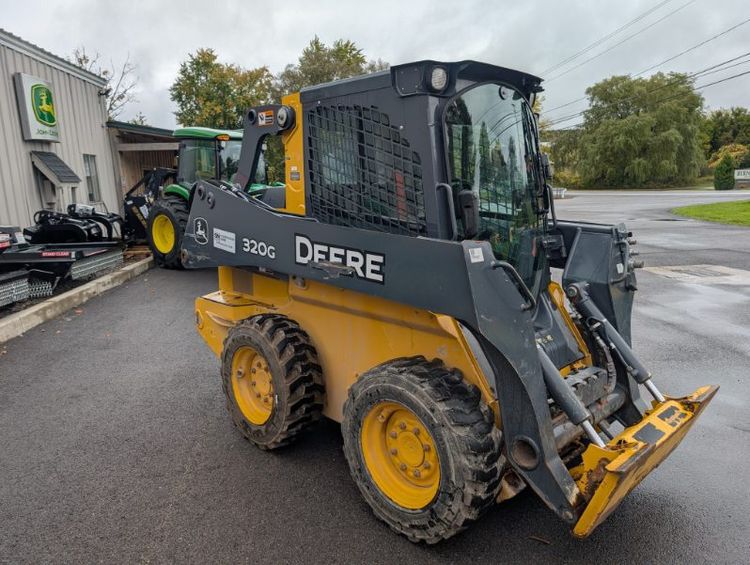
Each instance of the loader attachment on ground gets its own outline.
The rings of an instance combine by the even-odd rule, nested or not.
[[[719,387],[713,385],[700,388],[686,398],[668,399],[661,403],[654,402],[654,406],[639,423],[626,429],[603,448],[591,444],[583,454],[583,463],[571,471],[583,495],[589,500],[573,530],[575,537],[587,537],[616,508],[626,495],[669,455],[682,440],[707,404],[712,400]]]

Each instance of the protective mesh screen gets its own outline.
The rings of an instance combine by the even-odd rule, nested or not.
[[[398,127],[391,124],[388,116],[374,107],[338,106],[319,106],[307,112],[308,160],[308,171],[310,179],[309,214],[323,222],[334,224],[409,235],[422,235],[426,233],[421,162],[419,155],[411,149],[408,140],[403,137]]]

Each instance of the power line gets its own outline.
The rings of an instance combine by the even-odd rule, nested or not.
[[[545,114],[559,109],[562,108],[569,106],[578,102],[586,100],[588,98],[587,96],[583,96],[583,97],[578,98],[569,102],[565,103],[544,111]]]
[[[543,75],[549,73],[558,68],[567,64],[582,55],[636,23],[673,0],[664,0],[652,8],[641,14],[615,30],[593,42],[576,53],[544,70],[539,74]]]
[[[654,22],[634,33],[628,36],[601,52],[593,56],[588,58],[574,66],[546,80],[547,83],[551,82],[588,63],[589,62],[598,58],[633,38],[658,24],[688,6],[694,3],[697,0],[689,0],[689,1],[668,13]]]
[[[748,52],[743,53],[725,61],[716,64],[696,72],[689,74],[688,77],[692,78],[700,75],[707,74],[712,74],[729,69],[733,67],[747,63],[749,61],[743,61],[734,65],[730,65],[722,69],[718,69],[711,72],[707,72],[717,67],[721,67],[727,64],[727,63],[731,63],[737,60],[737,59],[741,59],[750,55],[750,51],[746,51]],[[545,111],[544,113],[546,114],[555,110],[559,110],[560,108],[564,108],[571,105],[581,101],[586,100],[587,96],[582,96],[582,97],[560,105]],[[738,26],[734,26],[734,27],[721,33],[714,36],[701,43],[701,45],[713,40],[727,32],[737,27]],[[662,88],[665,86],[669,86],[670,83],[667,83],[667,85],[663,85],[657,88]],[[674,84],[675,82],[679,82],[679,78],[678,79],[670,84]],[[750,21],[750,18],[748,18],[744,23]],[[556,118],[555,121],[559,119],[560,118]],[[688,50],[684,51],[685,54]],[[639,75],[644,73],[640,72]]]
[[[749,22],[750,22],[750,18],[745,20],[693,46],[650,67],[642,71],[634,76],[639,76],[650,70],[660,66],[665,63],[671,61],[712,41],[728,33]],[[581,101],[586,100],[587,96],[584,96],[545,111],[547,113],[561,108],[566,107]]]
[[[699,91],[709,87],[729,81],[743,76],[750,75],[750,70],[717,80],[712,82],[697,86],[693,90]],[[681,91],[680,93],[663,98],[656,101],[652,104],[655,106],[684,95]],[[555,131],[560,131],[575,128],[585,123],[582,121],[575,124],[556,129]],[[585,113],[581,111],[581,115]],[[567,119],[560,121],[568,121]]]
[[[678,83],[683,79],[679,78],[645,91],[614,101],[618,104],[632,100],[668,87]],[[734,58],[688,75],[687,78],[693,78],[726,70],[738,65],[732,65],[725,68],[714,70],[710,72],[705,72],[735,60],[740,57]],[[586,114],[591,108],[585,110],[549,121],[548,125],[553,125],[567,121]],[[699,87],[694,87],[695,91],[710,85],[704,85]],[[738,64],[744,64],[750,62],[750,60],[746,60]],[[748,52],[742,56],[750,55],[750,52]],[[677,96],[683,95],[680,92]]]
[[[750,22],[750,18],[745,20],[691,47],[679,53],[645,69],[635,76],[639,76],[649,71],[675,59],[708,43],[728,33],[749,22]]]

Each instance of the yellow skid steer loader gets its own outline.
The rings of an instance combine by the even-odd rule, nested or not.
[[[634,487],[678,445],[718,388],[708,385],[682,398],[664,396],[631,348],[631,311],[638,264],[629,253],[634,241],[624,226],[557,220],[549,188],[550,164],[541,152],[532,104],[542,80],[529,74],[472,61],[452,63],[421,61],[367,76],[312,87],[247,112],[237,184],[199,181],[195,188],[181,252],[187,268],[218,266],[219,290],[196,300],[196,328],[221,360],[221,377],[230,415],[243,436],[262,449],[276,449],[296,439],[322,415],[341,423],[345,453],[354,481],[377,516],[412,541],[438,542],[462,530],[495,502],[509,499],[527,485],[581,538],[590,534]],[[286,184],[248,193],[242,189],[254,177],[266,137],[280,135],[285,148]]]

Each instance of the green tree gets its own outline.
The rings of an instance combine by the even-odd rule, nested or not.
[[[296,63],[287,65],[284,70],[274,78],[272,90],[272,98],[279,103],[284,95],[296,92],[305,87],[388,69],[390,65],[380,59],[368,61],[362,50],[351,40],[338,39],[329,47],[315,36],[303,50]],[[283,149],[279,137],[269,137],[267,141],[265,153],[268,170],[269,181],[284,181],[284,158]]]
[[[725,154],[724,156],[716,167],[714,173],[714,186],[716,190],[728,190],[734,188],[734,164],[731,155]]]
[[[702,118],[703,97],[694,91],[692,80],[685,74],[672,73],[668,74],[658,73],[648,78],[631,78],[627,76],[613,76],[590,87],[586,92],[590,100],[590,109],[586,112],[580,140],[580,158],[579,167],[584,185],[620,187],[637,186],[646,184],[663,185],[686,184],[695,179],[704,160],[699,134]]]
[[[727,109],[720,109],[710,113],[704,121],[702,129],[705,139],[706,158],[718,151],[721,147],[732,144],[750,145],[750,112],[747,108],[739,107],[734,107]]]
[[[237,129],[242,127],[245,110],[253,106],[269,102],[273,77],[266,66],[250,69],[243,69],[237,65],[221,63],[213,49],[198,49],[195,54],[190,54],[187,60],[180,65],[177,78],[170,89],[171,98],[177,105],[176,117],[178,122],[183,125],[211,127],[225,129]]]
[[[338,39],[328,46],[315,36],[303,50],[296,63],[287,65],[274,81],[274,92],[277,99],[286,94],[296,92],[305,87],[387,69],[389,65],[381,60],[373,61],[368,61],[362,50],[352,40]]]

